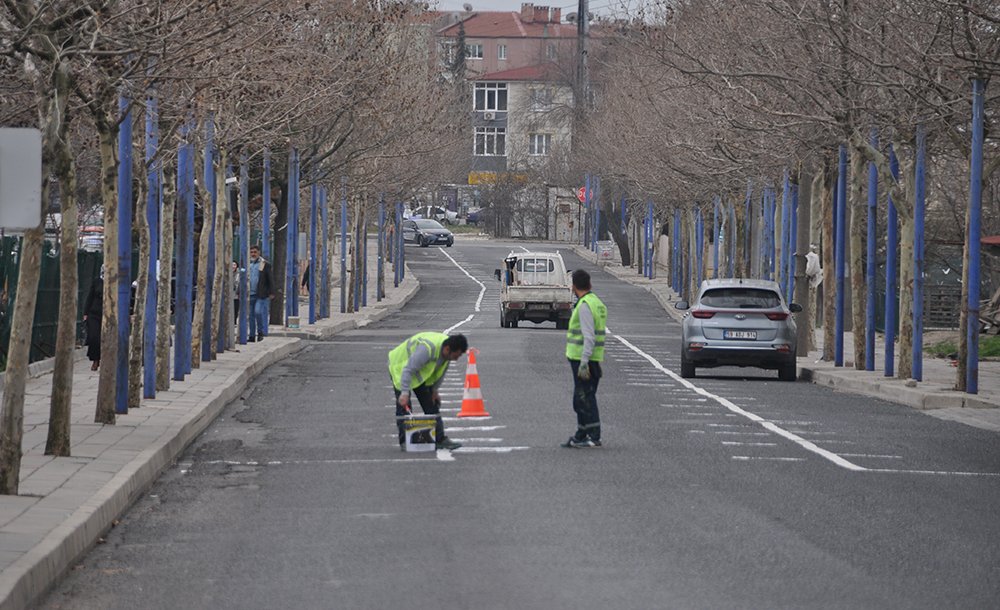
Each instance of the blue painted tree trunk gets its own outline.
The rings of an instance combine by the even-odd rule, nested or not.
[[[147,100],[146,115],[147,208],[147,219],[150,233],[148,270],[144,318],[143,369],[143,397],[148,398],[156,398],[156,345],[158,286],[158,267],[160,248],[160,213],[162,202],[161,173],[161,162],[157,157],[159,143],[157,98],[152,97]]]
[[[970,177],[969,221],[966,234],[969,246],[968,267],[966,282],[968,292],[967,305],[967,325],[966,329],[967,357],[965,385],[967,394],[978,394],[979,350],[980,252],[984,132],[984,105],[985,83],[984,79],[974,79],[972,85],[972,141]]]
[[[836,278],[835,323],[835,366],[844,366],[844,337],[846,254],[846,203],[847,159],[846,148],[841,144],[839,151],[838,178],[835,205],[835,256]]]
[[[118,271],[118,321],[117,328],[118,347],[116,367],[115,411],[118,415],[128,413],[128,378],[131,288],[132,228],[132,198],[133,155],[132,140],[133,135],[132,118],[128,100],[122,96],[119,100],[119,108],[124,117],[119,129],[118,149],[120,162],[118,168],[118,254],[119,258]]]
[[[924,272],[926,184],[925,179],[926,131],[923,125],[918,125],[916,139],[914,220],[914,240],[913,271],[914,275],[913,296],[913,322],[912,377],[918,381],[922,381],[923,325]]]

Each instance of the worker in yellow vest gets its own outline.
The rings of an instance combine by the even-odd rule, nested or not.
[[[401,418],[411,413],[410,393],[415,394],[425,414],[437,416],[436,431],[436,444],[438,449],[456,449],[462,445],[446,437],[440,415],[440,402],[439,388],[451,362],[461,357],[468,349],[467,338],[461,334],[449,335],[437,332],[422,332],[411,337],[389,352],[388,362],[396,399],[396,413],[400,447],[404,449],[405,435]]]
[[[607,308],[601,300],[591,292],[591,279],[588,272],[578,268],[572,275],[572,289],[578,299],[570,319],[567,333],[566,356],[570,364],[574,379],[573,408],[577,416],[577,432],[560,446],[569,448],[585,448],[602,447],[601,426],[596,394],[602,372],[600,364],[604,358],[607,312]]]

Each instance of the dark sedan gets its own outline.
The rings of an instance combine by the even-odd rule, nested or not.
[[[454,237],[451,231],[445,228],[435,220],[424,219],[403,220],[403,237],[405,241],[415,243],[423,247],[441,244],[451,247],[454,242]]]

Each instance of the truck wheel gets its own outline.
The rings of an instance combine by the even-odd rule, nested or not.
[[[568,328],[569,321],[560,319],[556,321],[556,328],[559,330],[567,330]]]
[[[681,357],[681,378],[694,378],[696,375],[696,369],[695,365],[686,358],[682,352]]]
[[[518,320],[516,319],[512,319],[509,323],[509,327],[514,328],[518,328]]]
[[[500,316],[500,327],[503,328],[508,328],[506,318],[503,311],[501,309]]]

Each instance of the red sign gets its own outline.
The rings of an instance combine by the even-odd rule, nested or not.
[[[577,194],[578,198],[581,203],[584,203],[586,199],[586,188],[585,186],[581,186],[578,191]]]

